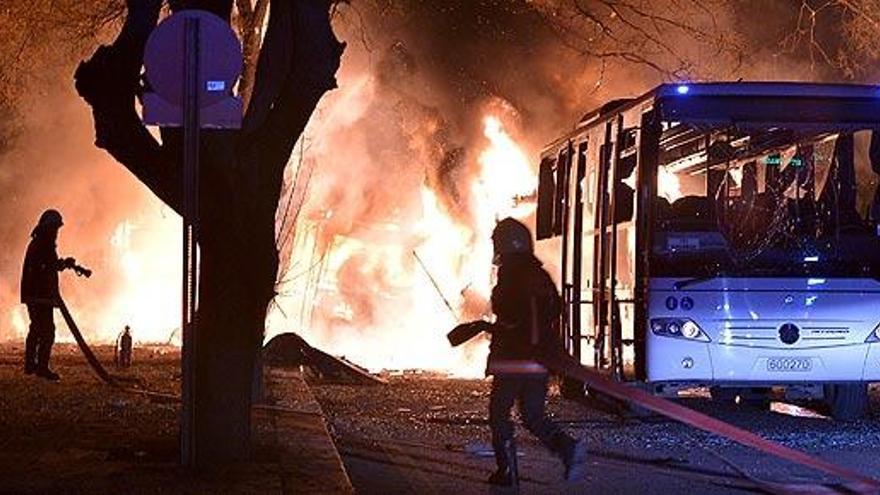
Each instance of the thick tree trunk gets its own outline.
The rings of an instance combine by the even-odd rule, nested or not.
[[[200,308],[198,315],[198,331],[196,336],[195,397],[194,415],[196,455],[199,463],[208,465],[246,457],[249,453],[251,387],[256,355],[261,346],[267,303],[273,287],[275,275],[265,273],[252,279],[240,271],[253,270],[253,264],[246,261],[258,256],[278,259],[274,250],[274,229],[268,231],[270,242],[256,240],[246,244],[222,231],[202,241]],[[264,294],[260,297],[255,297],[255,283]]]
[[[335,87],[335,75],[344,46],[333,35],[329,19],[330,0],[273,0],[270,7],[270,22],[254,81],[254,92],[240,132],[206,131],[202,134],[200,191],[201,259],[194,393],[195,405],[195,453],[200,467],[239,459],[249,455],[251,386],[255,359],[262,343],[267,306],[274,296],[279,257],[275,244],[275,215],[281,190],[284,169],[294,146],[324,92]],[[98,146],[107,150],[170,206],[179,212],[182,186],[180,178],[181,135],[178,129],[162,129],[162,143],[157,142],[141,123],[133,106],[146,38],[157,20],[161,0],[129,0],[129,16],[114,45],[102,47],[76,71],[76,89],[92,107]],[[232,0],[171,1],[172,9],[198,6],[228,19]]]

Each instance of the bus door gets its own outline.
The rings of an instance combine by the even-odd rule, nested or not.
[[[539,185],[539,203],[536,234],[538,239],[547,239],[560,235],[561,253],[560,281],[563,304],[561,319],[561,337],[569,354],[585,364],[592,364],[583,360],[582,341],[589,336],[584,335],[582,329],[591,327],[592,317],[588,313],[585,318],[582,306],[591,299],[583,287],[589,287],[589,269],[584,270],[584,259],[591,259],[592,245],[585,246],[584,224],[593,222],[592,204],[585,206],[587,191],[586,173],[588,165],[588,139],[582,134],[562,144],[555,154],[544,158],[541,165]]]
[[[604,143],[599,154],[598,186],[600,199],[595,224],[597,234],[594,239],[593,271],[594,275],[593,300],[593,311],[595,330],[594,352],[596,367],[610,373],[617,379],[635,378],[634,364],[636,298],[636,196],[639,153],[639,130],[641,115],[639,111],[633,110],[608,121],[605,127]]]

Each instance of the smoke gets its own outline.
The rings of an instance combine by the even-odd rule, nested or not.
[[[552,1],[430,0],[366,0],[340,5],[335,28],[348,43],[338,79],[340,87],[326,96],[293,155],[287,178],[288,193],[279,210],[279,242],[285,262],[279,275],[278,296],[267,321],[268,334],[296,330],[313,343],[372,367],[432,367],[479,372],[474,367],[485,353],[485,341],[460,350],[450,349],[443,336],[456,322],[486,315],[492,265],[486,251],[496,201],[487,194],[516,169],[521,155],[533,174],[541,147],[571,129],[584,113],[609,99],[641,94],[667,76],[645,65],[613,57],[603,61],[574,49],[557,26],[547,23]],[[29,232],[42,209],[58,207],[67,221],[59,240],[59,252],[96,269],[90,281],[63,274],[62,290],[89,338],[107,342],[126,324],[132,325],[136,340],[164,340],[178,326],[179,220],[105,153],[94,147],[89,109],[72,91],[72,64],[62,65],[20,104],[23,130],[0,159],[0,338],[21,340],[25,319],[18,301],[18,277]],[[791,78],[809,74],[798,65],[772,55],[767,33],[754,23],[745,23],[764,2],[750,0],[756,8],[722,8],[711,16],[717,30],[745,32],[744,51],[762,55],[742,63],[733,77]],[[511,161],[487,175],[485,151],[500,146],[499,134],[513,141],[492,160]],[[496,140],[485,131],[489,115],[498,121]],[[502,192],[519,191],[521,185],[504,183]],[[680,45],[687,42],[679,33],[666,41]],[[701,78],[722,74],[712,66]],[[553,255],[543,259],[555,275]],[[706,59],[714,52],[693,51]]]
[[[339,13],[336,26],[339,36],[350,41],[338,76],[340,88],[325,97],[294,157],[293,166],[310,172],[290,175],[290,187],[295,197],[305,197],[295,223],[288,222],[279,237],[289,239],[290,261],[279,277],[279,296],[268,322],[269,335],[284,331],[299,331],[311,342],[371,368],[438,368],[479,375],[486,350],[485,340],[453,351],[443,337],[456,322],[487,315],[492,268],[489,235],[499,210],[497,196],[534,191],[536,162],[541,147],[572,127],[582,114],[608,97],[635,96],[660,78],[645,68],[603,70],[602,65],[566,47],[542,15],[527,2],[457,1],[447,2],[355,3]],[[527,186],[513,185],[519,160],[532,180]],[[486,160],[494,160],[497,173],[485,174]]]
[[[493,194],[507,195],[520,152],[534,179],[541,147],[565,133],[588,111],[610,99],[639,95],[675,74],[700,79],[751,77],[785,79],[811,77],[801,62],[783,57],[768,38],[782,39],[790,18],[741,26],[760,10],[758,2],[749,9],[728,2],[686,3],[688,10],[677,14],[655,2],[632,2],[655,19],[628,26],[617,13],[597,11],[614,31],[610,36],[589,33],[591,20],[584,17],[570,24],[557,15],[564,2],[463,0],[441,2],[372,0],[344,5],[335,24],[340,37],[349,41],[339,76],[340,88],[325,98],[298,153],[296,167],[310,171],[289,184],[301,210],[287,246],[291,257],[282,274],[276,310],[269,315],[268,334],[296,330],[315,343],[370,367],[437,367],[477,375],[486,341],[452,351],[442,337],[456,322],[487,315],[491,270],[488,236],[494,221]],[[484,160],[493,145],[486,117],[497,119],[501,133],[515,143],[500,153],[499,174],[486,174]],[[555,246],[546,246],[539,253],[552,275],[558,274]],[[621,56],[596,57],[598,53],[634,53],[643,59]]]

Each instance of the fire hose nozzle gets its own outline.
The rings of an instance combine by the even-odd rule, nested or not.
[[[463,323],[458,325],[447,334],[447,338],[452,346],[455,347],[464,343],[484,332],[491,333],[494,324],[481,320],[477,320],[471,322]]]
[[[90,278],[92,274],[92,270],[82,266],[78,265],[74,265],[73,269],[77,276],[83,276],[87,278]]]

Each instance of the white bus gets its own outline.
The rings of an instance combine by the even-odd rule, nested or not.
[[[707,385],[716,399],[764,400],[771,387],[784,387],[788,396],[823,399],[836,419],[860,418],[867,405],[867,385],[880,379],[880,131],[880,88],[874,86],[740,82],[662,85],[638,98],[613,101],[584,117],[574,131],[546,147],[541,158],[536,234],[540,242],[559,246],[564,308],[561,327],[568,351],[583,363],[620,380],[641,384],[657,394],[674,395],[684,388]]]

